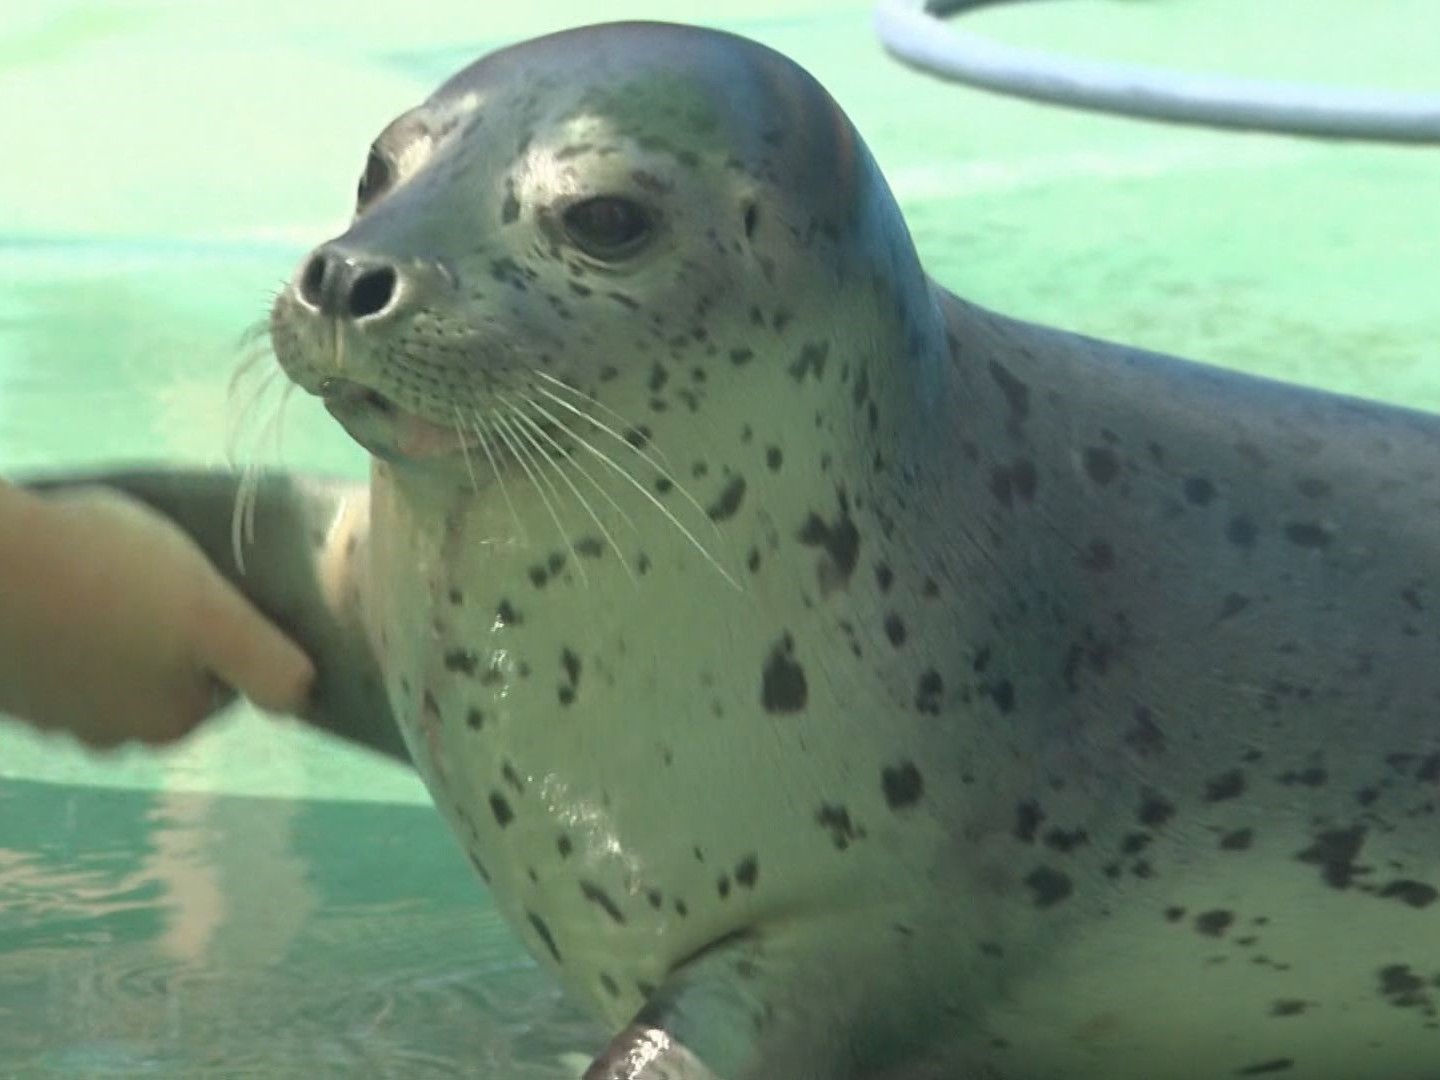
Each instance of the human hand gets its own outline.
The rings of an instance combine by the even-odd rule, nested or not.
[[[133,739],[159,745],[182,737],[228,700],[232,688],[269,711],[296,711],[303,705],[315,673],[310,660],[223,578],[184,532],[137,501],[103,488],[78,489],[43,498],[4,489],[26,500],[18,515],[6,512],[8,535],[0,534],[0,665],[0,708],[44,728],[67,731],[92,747],[110,747]]]

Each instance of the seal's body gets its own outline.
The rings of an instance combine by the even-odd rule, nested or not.
[[[777,54],[724,33],[621,23],[557,35],[486,57],[387,129],[372,151],[352,229],[310,255],[273,310],[277,359],[376,456],[368,504],[276,480],[261,488],[247,590],[311,646],[323,668],[319,721],[395,751],[391,716],[437,803],[528,947],[622,1033],[586,1075],[599,1078],[1003,1077],[1010,1080],[1429,1077],[1439,1059],[1440,673],[1440,419],[1254,379],[1004,319],[950,296],[926,278],[883,179],[848,122],[815,82]],[[228,565],[211,483],[148,477],[116,481],[181,519]],[[316,526],[320,560],[293,541]]]

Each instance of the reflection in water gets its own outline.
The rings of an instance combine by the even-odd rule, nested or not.
[[[0,780],[0,1070],[6,1077],[414,1077],[489,1076],[544,1080],[576,1075],[560,1056],[600,1045],[604,1035],[560,1000],[496,917],[434,813],[424,807],[311,802],[77,788]]]

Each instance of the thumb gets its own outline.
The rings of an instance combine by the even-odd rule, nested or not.
[[[302,709],[316,673],[312,662],[292,640],[272,624],[229,583],[218,577],[209,579],[197,647],[198,661],[218,678],[267,711],[293,713]]]

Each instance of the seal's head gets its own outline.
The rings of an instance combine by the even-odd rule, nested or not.
[[[872,313],[878,296],[906,295],[921,272],[888,189],[850,123],[823,89],[797,65],[765,47],[719,32],[659,23],[599,25],[545,37],[485,57],[444,84],[428,101],[389,124],[370,149],[350,229],[310,254],[274,305],[271,323],[276,354],[292,380],[318,395],[358,441],[384,459],[455,468],[462,451],[478,445],[494,460],[569,452],[578,422],[613,424],[634,442],[669,422],[698,414],[745,371],[822,363],[824,336],[842,333],[856,303]],[[752,381],[746,396],[769,392]]]

